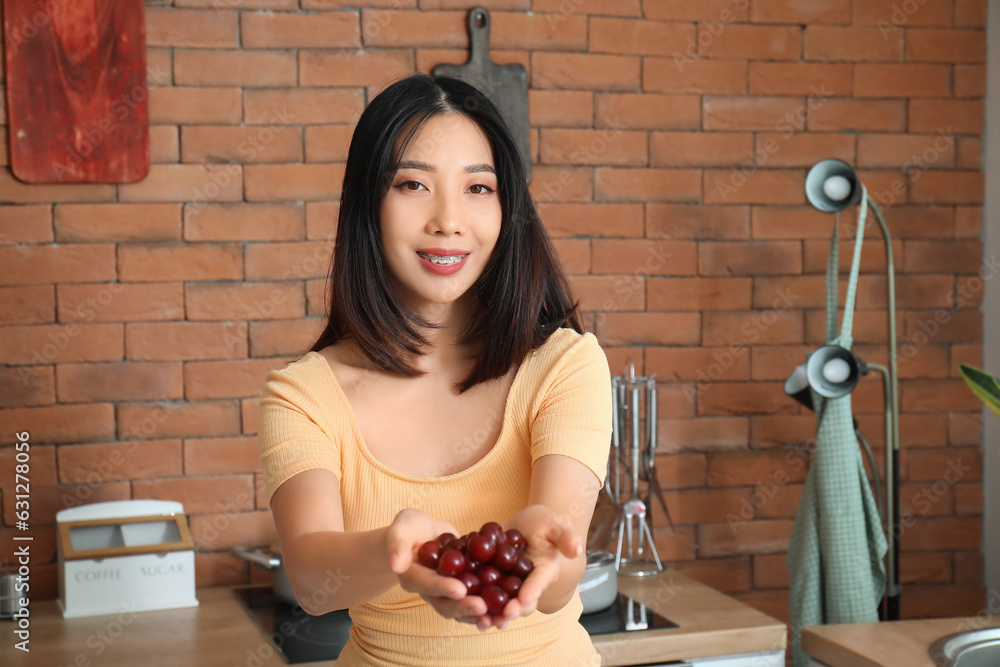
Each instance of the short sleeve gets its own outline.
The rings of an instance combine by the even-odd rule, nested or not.
[[[329,419],[330,401],[336,399],[323,391],[323,376],[318,362],[327,363],[321,358],[317,361],[303,358],[281,370],[270,371],[266,379],[260,404],[258,435],[260,459],[265,481],[268,505],[274,492],[279,486],[297,473],[316,468],[331,470],[340,482],[342,473],[340,446]]]
[[[537,411],[531,427],[531,457],[533,462],[542,456],[553,454],[563,455],[579,461],[591,469],[603,485],[606,476],[612,431],[612,414],[613,408],[610,372],[607,359],[595,336],[588,332],[574,342],[558,359],[540,389]]]

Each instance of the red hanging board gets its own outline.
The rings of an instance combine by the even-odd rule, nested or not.
[[[143,179],[149,171],[149,148],[143,0],[3,0],[9,139],[12,171],[17,178],[28,183],[126,183]]]

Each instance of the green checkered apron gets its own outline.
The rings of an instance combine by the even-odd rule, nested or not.
[[[790,576],[790,603],[795,667],[806,667],[809,657],[801,648],[801,628],[808,625],[876,622],[886,580],[883,558],[887,550],[887,543],[876,504],[863,466],[859,443],[854,429],[850,394],[828,400],[811,392],[818,420],[815,447],[791,537],[787,559]],[[851,349],[853,316],[868,198],[863,189],[860,207],[857,232],[841,331],[837,336],[839,224],[835,222],[827,271],[826,342]]]

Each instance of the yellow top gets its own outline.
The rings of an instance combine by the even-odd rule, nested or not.
[[[410,506],[453,524],[464,535],[489,520],[504,520],[528,504],[531,464],[542,455],[561,454],[581,461],[604,482],[610,445],[612,401],[608,361],[594,336],[562,328],[524,359],[511,384],[498,440],[486,456],[466,470],[445,477],[425,478],[404,475],[381,464],[367,449],[349,403],[324,357],[314,351],[267,377],[260,408],[259,444],[268,500],[281,483],[305,469],[330,469],[340,481],[345,531],[363,531],[388,526],[399,511]],[[578,593],[564,608],[552,614],[535,613],[511,622],[504,630],[479,631],[476,626],[442,618],[418,596],[396,586],[367,603],[351,608],[351,639],[338,660],[338,665],[497,667],[504,665],[600,665],[600,660],[579,620],[582,608]]]

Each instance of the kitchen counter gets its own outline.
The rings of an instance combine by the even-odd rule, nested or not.
[[[22,664],[57,667],[176,667],[217,667],[233,665],[251,665],[255,667],[280,667],[286,665],[229,587],[197,589],[199,607],[69,619],[63,619],[54,600],[37,601],[31,606],[30,656],[14,648],[13,622],[0,620],[4,644],[0,645],[0,664]],[[676,623],[678,628],[650,630],[634,634],[597,635],[594,642],[606,665],[630,665],[687,658],[785,649],[786,625],[738,601],[677,572],[668,571],[660,575],[638,579],[620,578],[620,590]]]
[[[805,627],[802,634],[803,648],[816,660],[832,667],[878,667],[900,665],[911,667],[936,667],[938,663],[931,659],[929,648],[933,642],[944,636],[960,632],[996,627],[1000,627],[1000,618],[992,614],[989,618],[952,618],[915,620],[860,624],[843,624]]]

